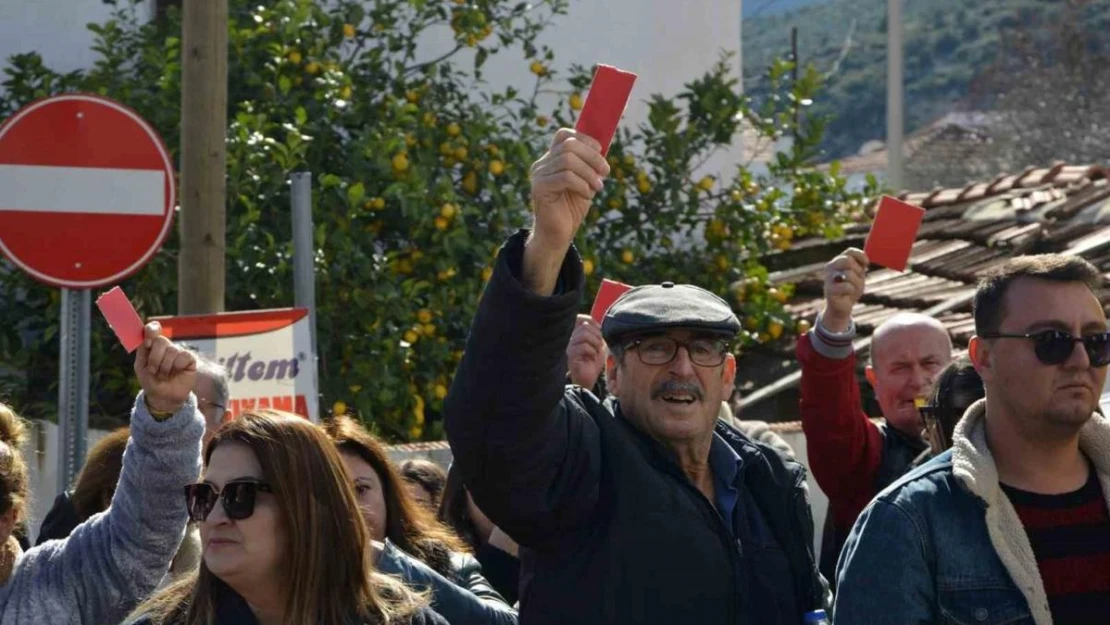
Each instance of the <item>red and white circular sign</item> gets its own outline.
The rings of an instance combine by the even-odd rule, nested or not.
[[[40,100],[23,107],[0,126],[0,250],[9,260],[41,282],[61,288],[88,289],[118,283],[144,266],[160,248],[172,225],[175,191],[174,171],[168,151],[155,130],[132,110],[108,98],[83,94],[68,94]]]

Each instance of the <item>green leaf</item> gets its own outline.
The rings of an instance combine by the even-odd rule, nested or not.
[[[362,201],[365,196],[365,188],[363,183],[359,182],[350,186],[347,191],[348,202],[353,206],[357,206]]]
[[[281,76],[279,79],[279,90],[283,95],[288,94],[292,86],[291,80],[286,76]]]

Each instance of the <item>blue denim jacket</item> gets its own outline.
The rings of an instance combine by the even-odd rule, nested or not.
[[[996,467],[986,444],[984,422],[985,402],[972,405],[956,429],[953,448],[903,477],[877,496],[856,522],[838,565],[838,586],[834,614],[835,625],[865,625],[869,624],[1052,625],[1047,598],[1029,540],[1011,503],[1000,491]],[[1080,433],[1080,446],[1099,474],[1105,493],[1110,493],[1110,422],[1095,414]]]

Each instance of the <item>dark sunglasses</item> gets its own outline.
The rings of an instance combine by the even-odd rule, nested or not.
[[[243,520],[253,515],[258,491],[272,493],[272,488],[267,484],[256,481],[243,480],[230,482],[224,485],[223,489],[218,491],[213,485],[206,483],[196,483],[184,487],[189,518],[194,522],[202,522],[207,518],[220,498],[227,518],[234,520]]]
[[[989,334],[982,337],[986,339],[1005,338],[1016,338],[1029,339],[1034,342],[1034,352],[1040,362],[1046,365],[1058,365],[1064,363],[1070,358],[1076,343],[1082,343],[1092,367],[1103,367],[1110,364],[1110,332],[1095,334],[1082,337],[1075,337],[1066,332],[1055,330],[1046,330],[1031,334]]]

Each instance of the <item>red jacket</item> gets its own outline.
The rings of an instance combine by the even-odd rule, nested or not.
[[[796,346],[796,355],[802,367],[800,408],[803,428],[806,438],[810,468],[818,484],[829,499],[829,511],[835,527],[846,534],[864,508],[876,494],[876,480],[883,454],[883,432],[863,412],[859,385],[855,374],[856,358],[854,353],[843,359],[830,359],[814,350],[808,334],[800,337]]]

